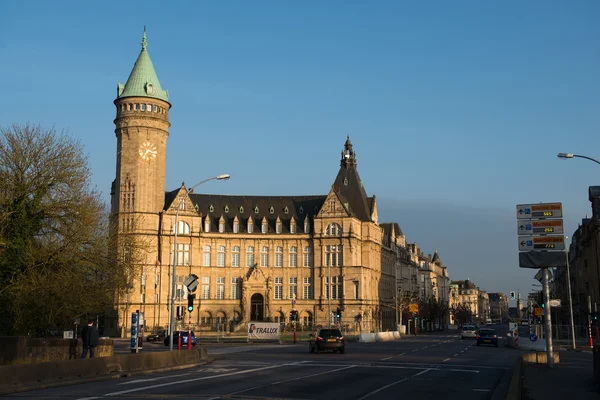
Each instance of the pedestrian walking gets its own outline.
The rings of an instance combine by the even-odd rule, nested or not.
[[[89,318],[87,326],[84,327],[82,331],[82,340],[83,350],[80,358],[85,359],[89,349],[90,358],[94,358],[95,350],[98,344],[99,335],[97,328],[93,326],[94,321]]]

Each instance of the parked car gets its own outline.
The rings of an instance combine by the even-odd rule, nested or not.
[[[469,338],[474,339],[477,337],[477,329],[475,325],[464,325],[461,331],[461,339]]]
[[[177,346],[179,336],[181,335],[181,344],[187,346],[188,340],[188,331],[176,331],[174,332],[173,341],[174,347]],[[191,343],[194,347],[195,346],[197,342],[194,332],[191,332]],[[165,347],[169,345],[170,338],[170,335],[167,335],[164,340]]]
[[[146,338],[146,342],[161,341],[165,339],[166,333],[164,330],[153,333],[150,333]]]
[[[331,350],[334,352],[338,351],[342,355],[345,351],[345,341],[343,336],[339,329],[331,329],[321,328],[310,334],[309,349],[311,353],[326,350]]]
[[[496,333],[495,330],[487,328],[483,328],[485,329],[480,329],[477,335],[477,346],[480,346],[482,344],[486,344],[493,345],[498,348],[498,338]]]

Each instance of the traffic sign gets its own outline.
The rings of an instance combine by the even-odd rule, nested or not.
[[[412,303],[414,304],[409,304],[409,312],[418,312],[418,304],[416,304]]]
[[[562,218],[562,203],[540,203],[536,204],[521,204],[516,206],[517,219],[526,219],[549,218]]]
[[[521,235],[548,234],[564,234],[563,219],[550,219],[548,220],[530,220],[532,221],[518,220],[517,222],[518,234]]]
[[[559,250],[565,250],[564,241],[564,235],[549,235],[547,236],[518,236],[518,241],[519,251],[536,251]]]
[[[529,336],[530,341],[534,342],[538,340],[536,339],[538,339],[536,334],[532,333]]]
[[[534,310],[535,317],[536,316],[543,316],[543,309],[539,307],[536,307]]]
[[[552,307],[560,307],[561,305],[561,299],[551,299],[549,302],[549,306]]]

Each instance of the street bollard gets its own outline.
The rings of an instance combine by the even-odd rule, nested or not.
[[[192,341],[191,330],[188,330],[187,347],[188,350],[191,350],[192,346]]]
[[[182,341],[181,337],[181,334],[179,334],[178,337],[177,346],[177,350],[181,350],[181,344],[182,346],[181,339]]]
[[[296,335],[296,331],[294,331],[293,334],[293,343],[296,344],[296,339],[297,341]]]

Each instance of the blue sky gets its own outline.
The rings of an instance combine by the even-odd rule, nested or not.
[[[203,186],[204,191],[239,194],[326,194],[336,176],[344,138],[349,134],[358,156],[359,171],[369,195],[378,195],[381,219],[399,221],[409,241],[417,241],[426,253],[438,249],[454,280],[469,277],[486,291],[530,290],[534,272],[517,268],[516,203],[562,201],[569,233],[590,210],[587,187],[598,183],[599,166],[582,159],[560,161],[555,154],[566,151],[600,158],[600,82],[597,74],[600,69],[600,3],[596,1],[418,2],[388,1],[313,1],[145,2],[7,1],[0,2],[0,125],[31,122],[64,129],[83,142],[90,159],[94,182],[108,200],[115,169],[114,101],[117,82],[125,83],[137,57],[144,25],[148,28],[148,49],[163,87],[169,90],[172,107],[168,156],[167,187],[171,189],[222,173],[232,174],[231,181]]]

